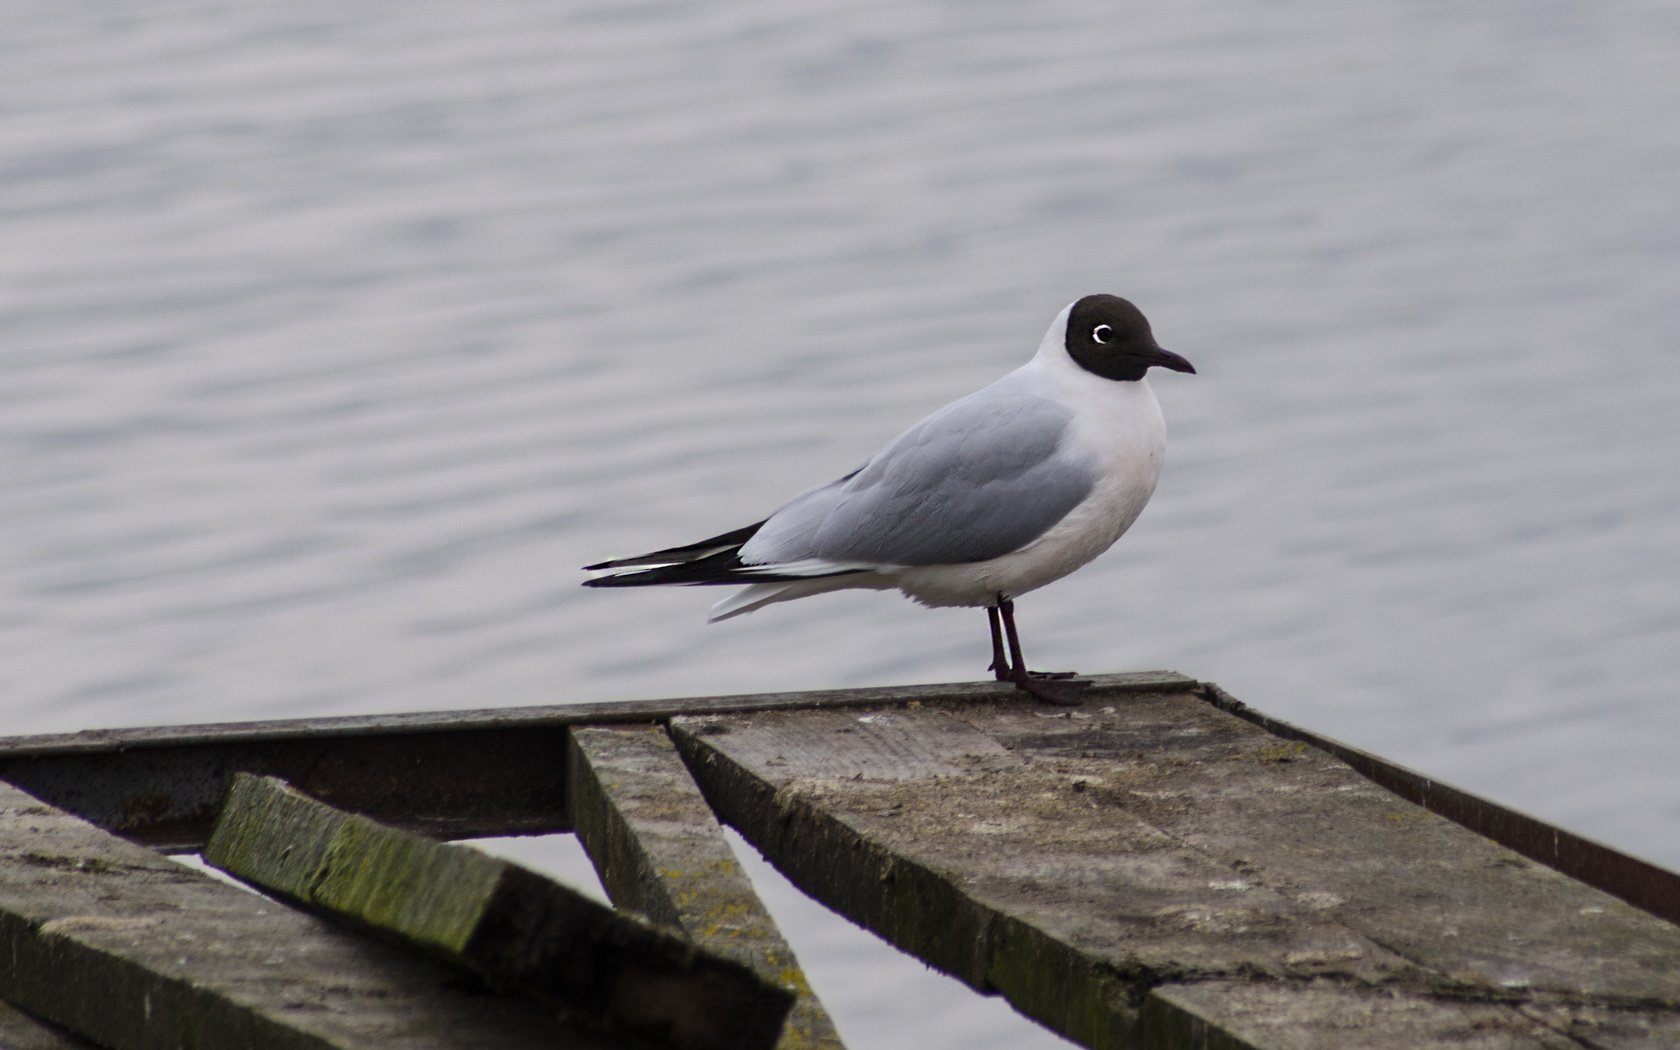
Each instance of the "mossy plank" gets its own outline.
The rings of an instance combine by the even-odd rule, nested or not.
[[[885,710],[777,712],[672,720],[671,732],[711,805],[811,895],[978,989],[1000,992],[1026,1014],[1092,1047],[1347,1045],[1285,1036],[1285,1004],[1307,1031],[1332,1032],[1353,1001],[1381,1015],[1390,1044],[1551,1048],[1599,1014],[1639,1015],[1637,1025],[1600,1025],[1601,1046],[1630,1048],[1680,1018],[1680,929],[1534,863],[1374,786],[1329,754],[1283,741],[1185,691],[1165,690],[1054,713],[1034,704],[932,705]],[[1468,1023],[1482,1041],[1439,1042]]]
[[[642,726],[574,729],[567,764],[570,819],[615,904],[682,930],[700,946],[751,965],[760,975],[799,994],[778,1044],[779,1050],[838,1050],[842,1045],[831,1019],[810,987],[797,960],[737,860],[708,807],[662,727]]]
[[[742,963],[700,950],[682,937],[603,906],[562,885],[511,862],[466,848],[439,843],[320,803],[274,779],[239,775],[203,855],[207,861],[270,892],[474,969],[495,984],[515,987],[578,1013],[605,1027],[680,1050],[751,1050],[773,1046],[794,995],[762,979]]]
[[[103,831],[8,784],[0,784],[0,996],[33,1015],[113,1050],[205,1050],[259,1046],[269,1050],[370,1050],[398,1045],[415,1050],[536,1050],[560,1045],[605,1050],[623,1043],[581,1032],[535,1002],[493,994],[452,968],[362,938],[301,912],[248,893]]]

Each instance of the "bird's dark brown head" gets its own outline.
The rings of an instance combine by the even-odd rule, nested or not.
[[[1064,339],[1067,352],[1080,367],[1103,378],[1120,381],[1134,381],[1142,378],[1150,367],[1158,366],[1194,375],[1195,369],[1187,359],[1158,346],[1146,317],[1130,302],[1114,295],[1096,294],[1079,299],[1070,309]]]

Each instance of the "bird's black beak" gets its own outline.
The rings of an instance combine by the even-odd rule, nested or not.
[[[1196,369],[1187,359],[1173,352],[1157,347],[1152,355],[1147,359],[1149,365],[1162,367],[1175,371],[1192,374],[1196,374]]]

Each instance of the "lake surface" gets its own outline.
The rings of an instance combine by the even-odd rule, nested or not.
[[[0,710],[5,732],[975,679],[988,661],[984,616],[871,593],[825,596],[707,627],[711,591],[585,592],[577,565],[745,525],[804,488],[844,473],[914,419],[1024,361],[1061,305],[1093,290],[1130,296],[1201,373],[1155,378],[1173,437],[1155,502],[1113,553],[1019,605],[1032,663],[1096,672],[1167,667],[1220,683],[1246,702],[1658,862],[1680,866],[1680,236],[1680,7],[1668,2],[1548,3],[1104,3],[590,4],[388,2],[81,4],[18,0],[0,39]],[[844,1031],[858,1047],[1020,1047],[1057,1041],[901,964],[791,893],[778,898]]]

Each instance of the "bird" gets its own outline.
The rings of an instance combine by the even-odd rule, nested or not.
[[[1189,360],[1160,346],[1144,313],[1123,297],[1093,293],[1070,303],[1055,316],[1031,359],[996,381],[935,411],[889,442],[853,472],[797,496],[756,523],[685,545],[585,566],[587,587],[745,584],[709,611],[713,623],[776,603],[842,589],[896,589],[924,606],[986,608],[994,676],[1045,703],[1074,707],[1086,682],[1069,673],[1031,672],[1026,667],[1013,612],[1016,598],[1068,575],[1111,547],[1136,520],[1155,489],[1165,454],[1166,423],[1145,374],[1153,367],[1196,374]]]

